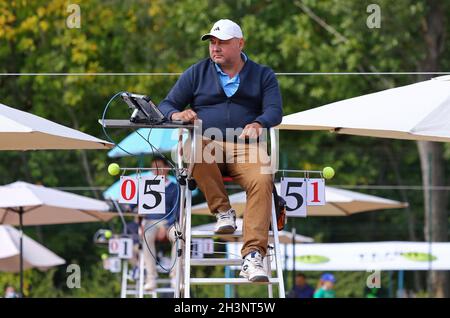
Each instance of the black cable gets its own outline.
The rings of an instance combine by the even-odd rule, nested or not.
[[[147,248],[150,254],[153,258],[158,266],[168,273],[172,270],[176,263],[177,258],[176,256],[169,270],[163,267],[156,257],[151,251],[146,238],[146,232],[155,227],[161,222],[165,219],[169,217],[174,211],[178,204],[180,192],[179,186],[177,183],[177,199],[175,204],[172,208],[171,211],[161,218],[156,222],[150,225],[144,229],[144,239]],[[172,167],[172,171],[176,170],[175,166],[149,141],[150,134],[151,134],[152,129],[151,127],[149,133],[146,138],[137,131],[135,132],[148,143],[151,148],[152,156],[154,156],[154,153],[157,152],[165,159],[165,162],[169,163]],[[178,248],[178,242],[179,238],[176,234],[175,236],[176,251]],[[157,162],[156,164],[156,169],[158,169]],[[170,229],[169,227],[168,232],[169,234]],[[177,221],[177,215],[176,218]]]
[[[171,215],[178,204],[180,193],[179,184],[177,184],[177,196],[175,205],[172,207],[171,211],[161,218],[156,222],[144,229],[143,237],[147,248],[151,255],[155,260],[157,265],[161,267],[165,272],[170,272],[176,264],[177,256],[169,269],[164,268],[158,261],[156,256],[151,252],[150,248],[146,239],[146,232],[152,228],[156,226]],[[107,132],[105,127],[103,124],[107,112],[112,101],[118,96],[123,93],[122,91],[115,94],[108,102],[104,109],[102,116],[102,126],[103,132],[107,139],[117,147],[126,153],[131,156],[136,155],[129,152],[123,148],[113,140],[111,136]],[[176,168],[171,161],[166,158],[157,148],[152,145],[149,139],[152,129],[151,127],[147,138],[146,138],[140,134],[138,130],[134,131],[150,145],[153,157],[155,152],[156,152],[171,166],[171,170],[175,172],[175,175],[178,175]],[[176,250],[178,250],[178,244],[179,236],[175,235]],[[176,222],[178,221],[178,217],[176,215]]]
[[[109,108],[111,102],[118,96],[123,93],[122,91],[117,93],[108,101],[108,102],[104,109],[102,116],[102,128],[103,132],[107,139],[117,147],[126,153],[132,156],[134,156],[134,154],[130,153],[124,149],[116,143],[114,141],[106,131],[106,129],[104,125],[103,124],[106,114],[106,113]]]

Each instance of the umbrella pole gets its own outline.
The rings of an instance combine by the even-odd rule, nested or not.
[[[23,297],[23,207],[20,207],[19,210],[20,233],[20,297]]]
[[[295,288],[295,280],[296,272],[295,251],[295,243],[296,245],[295,239],[296,233],[296,229],[294,225],[294,221],[292,219],[292,226],[291,231],[292,229],[292,237],[293,255],[293,267],[292,275],[293,273],[292,282],[292,288]]]

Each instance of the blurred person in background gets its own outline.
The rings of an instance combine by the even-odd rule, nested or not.
[[[4,294],[4,298],[19,298],[19,294],[17,293],[16,292],[13,286],[10,285],[6,285]]]
[[[336,281],[334,275],[330,273],[326,273],[321,276],[321,277],[316,290],[314,294],[314,298],[335,298],[336,294],[334,290],[334,285]]]
[[[307,283],[307,279],[305,275],[302,273],[297,273],[295,279],[295,285],[289,293],[287,298],[313,298],[314,292],[314,288],[310,285]]]

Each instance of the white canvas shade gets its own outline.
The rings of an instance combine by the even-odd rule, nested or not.
[[[401,139],[450,142],[450,76],[442,76],[433,79],[395,88],[331,103],[320,107],[284,116],[282,122],[277,128],[292,130],[326,130],[342,134]]]
[[[285,260],[286,270],[315,271],[321,272],[328,271],[368,271],[372,272],[375,270],[387,271],[410,270],[422,270],[426,271],[433,270],[450,270],[450,242],[419,242],[397,241],[385,241],[383,242],[363,242],[341,243],[317,243],[297,245],[293,246],[292,244],[286,245],[287,248],[281,250],[282,254],[281,259]],[[231,254],[237,254],[242,247],[242,243],[227,242],[227,251]]]
[[[0,271],[9,272],[20,272],[20,232],[13,227],[8,225],[0,225]],[[23,237],[23,269],[36,268],[41,270],[45,270],[52,267],[65,264],[65,260],[60,257],[42,245],[25,235]]]
[[[78,195],[18,181],[14,183],[0,187],[0,224],[6,224],[19,225],[21,234],[19,242],[20,258],[20,292],[23,296],[23,248],[22,229],[23,225],[54,224],[106,221],[114,217],[114,213],[107,213],[109,207],[105,202],[85,197]]]
[[[80,131],[66,127],[41,117],[10,107],[0,103],[0,150],[26,150],[49,149],[108,149],[113,147],[114,145],[108,142],[89,135]]]
[[[307,216],[344,216],[362,212],[377,210],[388,209],[403,208],[407,206],[407,203],[387,199],[371,195],[364,194],[342,189],[325,186],[325,192],[326,204],[322,206],[307,206]],[[246,205],[246,193],[245,191],[229,195],[230,203],[233,209],[235,209],[238,216],[242,216]],[[206,202],[192,207],[192,214],[202,214],[206,215],[211,213],[210,212]],[[281,194],[280,183],[276,183],[277,193]]]
[[[41,225],[90,222],[107,221],[114,217],[115,213],[105,213],[110,209],[106,202],[75,194],[18,181],[14,183],[0,187],[0,224],[20,225],[18,209],[23,208],[23,225]]]

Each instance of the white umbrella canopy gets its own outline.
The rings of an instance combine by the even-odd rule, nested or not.
[[[19,246],[20,254],[19,258],[20,278],[20,294],[23,295],[23,265],[23,238],[22,225],[54,224],[92,222],[105,221],[109,220],[117,214],[111,213],[107,213],[109,207],[105,202],[78,195],[18,181],[14,183],[0,187],[0,224],[11,224],[20,226],[21,233],[19,241]]]
[[[11,226],[5,225],[0,225],[0,271],[11,272],[20,272],[20,232]],[[24,269],[37,268],[41,270],[45,270],[52,267],[65,264],[65,260],[37,242],[25,235],[23,237],[23,265]]]
[[[325,191],[326,204],[322,206],[307,206],[307,212],[308,216],[344,216],[362,212],[377,210],[388,209],[403,208],[409,205],[406,203],[387,199],[379,197],[326,186]],[[246,193],[243,191],[229,196],[230,203],[235,210],[238,216],[242,216],[246,205]],[[210,214],[210,212],[206,202],[192,207],[192,214]],[[280,183],[276,183],[277,192],[281,194]]]
[[[405,86],[382,91],[336,102],[312,109],[284,116],[282,122],[277,128],[295,130],[328,130],[341,134],[345,134],[400,139],[450,142],[450,76],[442,76],[433,79]]]
[[[26,150],[49,149],[108,149],[113,147],[114,145],[106,141],[94,137],[79,131],[56,123],[38,116],[12,108],[0,103],[0,150]]]
[[[192,233],[201,232],[210,232],[214,230],[216,223],[212,223],[204,224],[198,226],[192,227]],[[279,231],[279,239],[280,243],[284,244],[288,244],[292,243],[292,233],[287,231]],[[296,243],[310,243],[315,242],[313,238],[297,234],[296,233],[295,238]],[[243,218],[236,218],[236,224],[237,228],[235,233],[242,233],[243,223]],[[228,241],[235,241],[235,238],[233,237],[222,236],[221,239]]]
[[[109,207],[105,202],[75,194],[18,181],[14,183],[0,187],[0,224],[20,225],[19,209],[22,208],[23,225],[34,225],[76,223],[108,221],[117,214],[114,213],[107,213]]]

